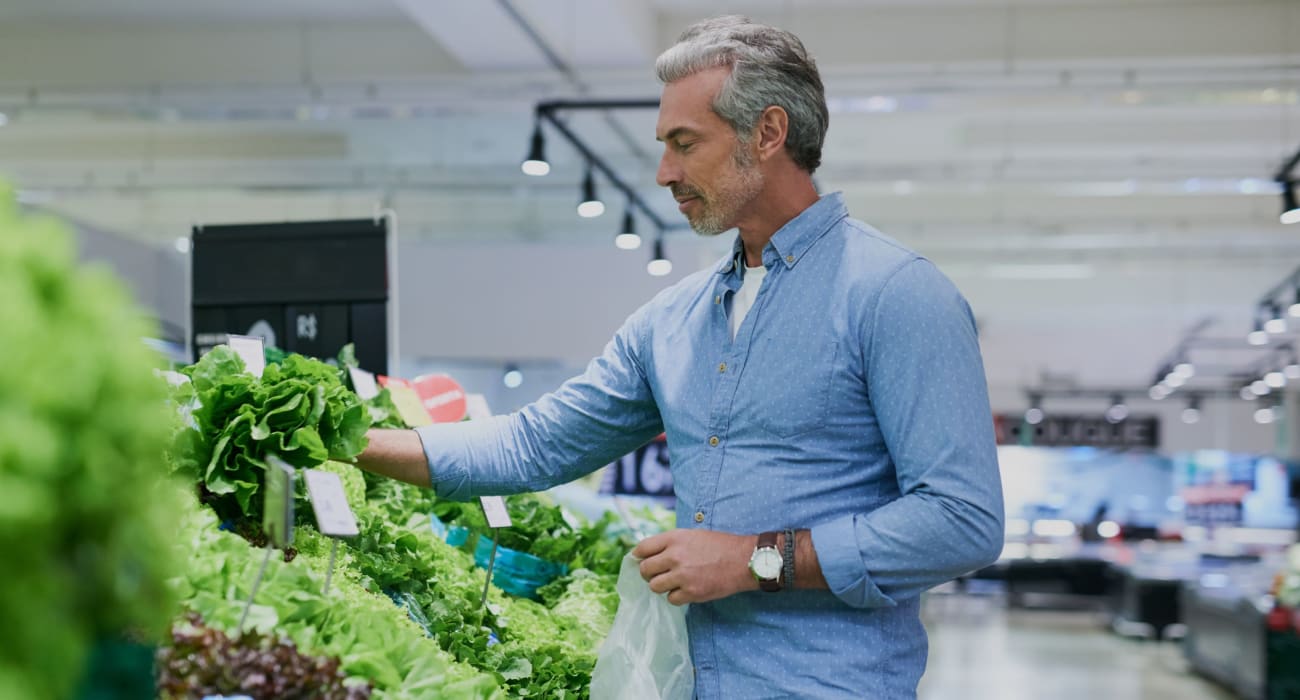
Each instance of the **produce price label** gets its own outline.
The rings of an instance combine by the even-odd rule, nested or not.
[[[512,522],[507,509],[503,498],[499,496],[491,496],[487,497],[481,497],[480,499],[489,527],[494,528],[510,527]]]
[[[466,395],[467,413],[468,417],[472,420],[486,420],[492,416],[486,397],[482,394],[470,394]]]
[[[268,455],[267,460],[263,529],[271,543],[276,547],[283,548],[292,544],[293,536],[292,524],[294,519],[293,482],[295,474],[293,467],[274,455]]]
[[[318,470],[305,470],[304,475],[310,501],[311,501],[320,532],[326,535],[344,537],[358,536],[359,531],[355,517],[347,501],[339,476],[335,473]]]
[[[261,337],[233,335],[228,336],[228,344],[244,363],[248,371],[255,377],[260,379],[265,368],[265,358],[263,341]]]
[[[371,372],[354,367],[349,369],[350,375],[355,392],[360,399],[364,401],[378,396],[380,390],[376,382],[375,375]]]
[[[381,375],[378,380],[390,391],[391,398],[403,421],[412,427],[418,427],[432,424],[433,420],[425,409],[418,395],[408,382],[398,378],[385,377]]]

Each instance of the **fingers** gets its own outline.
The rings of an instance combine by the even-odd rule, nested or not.
[[[668,572],[654,577],[649,581],[649,586],[652,591],[657,594],[669,593],[678,589],[680,584],[679,577],[672,572]]]
[[[667,554],[661,554],[642,560],[639,566],[639,570],[641,575],[644,580],[649,581],[656,576],[673,569],[673,564]]]
[[[670,536],[671,531],[649,537],[643,540],[633,549],[632,554],[639,559],[645,560],[663,551],[669,544],[671,540]]]
[[[667,597],[667,601],[674,606],[681,606],[691,602],[686,594],[679,588],[671,591]]]

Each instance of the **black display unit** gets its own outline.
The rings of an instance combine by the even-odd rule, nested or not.
[[[283,350],[324,359],[335,357],[344,344],[353,343],[360,366],[379,374],[388,374],[388,314],[389,292],[387,220],[360,219],[308,222],[197,226],[192,231],[192,293],[191,340],[195,360],[231,334],[254,335]]]

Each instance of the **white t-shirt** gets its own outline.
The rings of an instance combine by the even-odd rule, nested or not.
[[[766,267],[760,265],[759,267],[745,267],[744,270],[742,287],[735,295],[732,301],[731,326],[731,332],[734,340],[745,317],[751,309],[767,271]]]

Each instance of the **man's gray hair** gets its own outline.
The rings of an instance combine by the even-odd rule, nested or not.
[[[729,66],[732,70],[713,103],[713,111],[733,127],[741,141],[747,143],[764,110],[770,106],[781,106],[789,116],[786,149],[797,165],[811,174],[820,165],[822,148],[829,121],[824,89],[817,67],[800,40],[790,32],[754,22],[745,17],[733,15],[704,20],[689,27],[679,36],[677,43],[659,56],[656,62],[656,73],[661,82],[670,83],[711,68]]]

